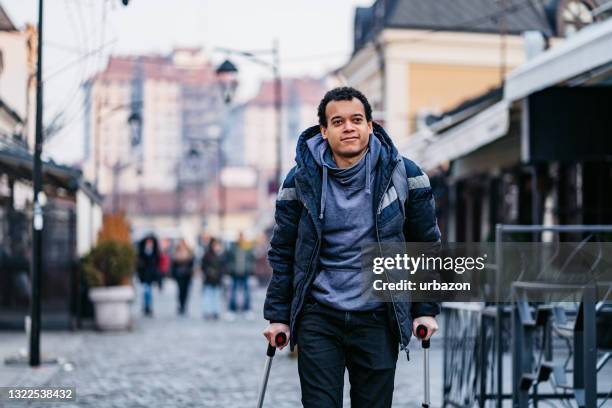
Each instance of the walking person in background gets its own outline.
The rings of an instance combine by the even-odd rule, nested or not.
[[[171,250],[171,245],[170,240],[166,239],[162,239],[160,243],[160,250],[159,273],[160,277],[158,283],[159,289],[162,290],[163,288],[163,282],[166,277],[170,274],[171,262],[170,252]]]
[[[176,280],[178,288],[178,315],[185,315],[187,300],[193,274],[194,258],[193,253],[183,238],[178,243],[171,260],[171,271],[172,277]]]
[[[268,284],[272,275],[272,270],[267,259],[268,244],[270,240],[269,236],[264,232],[259,235],[254,248],[254,255],[255,261],[254,272],[260,287],[267,287]]]
[[[207,232],[203,232],[198,235],[194,251],[194,263],[201,266],[203,258],[210,240],[210,236]]]
[[[154,235],[149,235],[140,241],[139,245],[137,270],[139,279],[141,281],[143,288],[143,312],[145,316],[152,316],[153,312],[152,305],[153,301],[152,296],[152,287],[153,283],[159,280],[159,260],[160,258],[158,244],[157,240]]]
[[[222,257],[222,250],[221,243],[215,238],[211,238],[201,264],[203,279],[203,306],[204,318],[216,320],[219,318],[221,310],[221,287],[224,270],[224,261]]]
[[[248,317],[252,317],[250,314],[250,295],[248,282],[249,276],[253,273],[254,265],[254,253],[252,244],[244,238],[244,234],[240,232],[237,241],[232,244],[228,252],[227,263],[231,276],[231,288],[229,306],[229,310],[233,313],[237,313],[241,311],[245,312]],[[242,305],[240,306],[238,300],[238,292],[242,290]]]

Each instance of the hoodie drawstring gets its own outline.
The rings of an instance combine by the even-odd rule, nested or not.
[[[370,191],[371,173],[371,157],[369,150],[366,153],[366,161],[365,165],[366,171],[366,182],[365,191],[367,195],[370,195]]]
[[[323,220],[325,206],[327,189],[328,173],[328,169],[326,165],[323,165],[323,169],[322,190],[320,207],[321,208],[320,212],[319,219]]]

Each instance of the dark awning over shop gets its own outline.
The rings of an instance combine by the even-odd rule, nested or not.
[[[0,171],[28,181],[32,180],[33,156],[23,149],[12,147],[4,147],[0,146]],[[81,173],[79,170],[69,167],[60,165],[53,162],[45,161],[43,165],[44,183],[63,188],[71,192],[78,190],[80,185]]]

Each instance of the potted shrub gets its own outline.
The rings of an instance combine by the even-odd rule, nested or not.
[[[83,271],[84,277],[90,287],[89,296],[94,305],[94,310],[96,326],[102,330],[120,330],[129,328],[131,323],[130,304],[136,295],[131,282],[136,260],[136,254],[132,246],[126,243],[112,240],[99,242],[83,260]]]

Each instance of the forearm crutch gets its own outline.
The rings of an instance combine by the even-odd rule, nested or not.
[[[422,339],[422,346],[424,353],[424,400],[422,404],[422,408],[430,408],[430,399],[429,364],[429,355],[428,355],[430,344],[430,340],[424,340],[427,335],[428,331],[427,327],[421,324],[417,326],[416,332],[419,339]]]
[[[276,348],[269,343],[267,350],[267,357],[265,365],[264,374],[260,388],[259,393],[257,408],[262,408],[266,390],[269,375],[273,358],[275,354]],[[287,340],[287,335],[283,332],[279,332],[275,337],[275,342],[276,346],[283,346]]]

